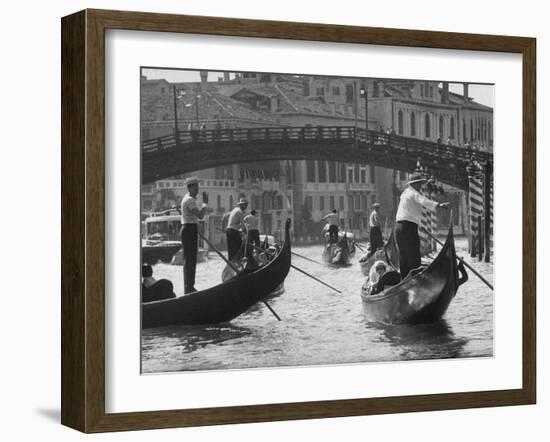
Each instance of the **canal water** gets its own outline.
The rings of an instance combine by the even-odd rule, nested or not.
[[[281,318],[280,323],[263,304],[259,304],[230,323],[213,326],[168,327],[142,330],[142,373],[148,373],[292,366],[320,365],[386,361],[478,357],[493,356],[493,292],[469,271],[469,281],[460,287],[443,320],[433,325],[408,325],[384,326],[367,323],[363,315],[360,288],[364,279],[357,261],[360,255],[358,251],[350,267],[335,269],[321,266],[293,256],[293,264],[338,288],[342,293],[337,293],[292,269],[285,281],[285,293],[268,301]],[[208,260],[198,264],[196,288],[200,290],[219,283],[224,262],[212,252]],[[176,295],[183,293],[182,267],[159,263],[153,267],[155,277],[171,279]],[[493,282],[493,266],[467,257],[465,240],[457,239],[457,251],[489,281]],[[322,245],[311,245],[292,248],[295,252],[317,260],[321,259]]]

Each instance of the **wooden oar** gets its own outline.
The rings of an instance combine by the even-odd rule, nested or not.
[[[314,263],[315,263],[324,267],[325,265],[321,263],[320,262],[307,257],[292,251],[291,253],[294,255],[311,262]]]
[[[320,283],[330,288],[338,293],[342,293],[341,291],[330,285],[317,278],[301,269],[296,266],[292,264],[291,263],[291,267],[296,270],[302,273]]]
[[[363,252],[365,252],[365,250],[360,246],[358,242],[355,242],[355,244],[359,249],[360,250]]]
[[[481,275],[471,266],[462,258],[458,256],[455,257],[459,260],[467,267],[483,282],[492,290],[494,291],[494,289],[492,285]],[[445,244],[437,238],[427,230],[424,227],[420,226],[420,228],[439,244],[442,246]]]
[[[342,293],[342,292],[328,284],[321,280],[308,273],[303,270],[292,264],[291,263],[291,267],[300,272],[306,275],[320,283],[330,288],[338,293]],[[264,250],[254,245],[252,245],[252,247],[259,251],[264,251]]]
[[[236,273],[238,275],[239,271],[238,270],[233,263],[226,258],[201,232],[197,232],[205,242],[224,260]],[[263,304],[268,308],[279,321],[281,321],[281,319],[269,304],[264,300],[263,299]]]

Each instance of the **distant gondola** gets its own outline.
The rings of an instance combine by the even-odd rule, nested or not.
[[[217,324],[230,321],[243,313],[258,302],[263,300],[283,282],[289,272],[291,261],[290,220],[287,220],[285,226],[285,237],[284,244],[275,258],[267,264],[251,272],[242,272],[238,277],[228,280],[208,289],[171,299],[142,304],[142,327],[146,328],[179,325]]]
[[[403,324],[432,323],[442,318],[460,286],[469,279],[462,263],[457,265],[452,224],[449,229],[446,241],[436,258],[426,267],[422,268],[419,272],[412,272],[398,284],[390,287],[378,294],[370,295],[364,285],[361,290],[361,295],[365,315],[368,321],[392,324]],[[459,270],[462,275],[459,279]]]
[[[339,232],[338,242],[334,243],[330,241],[330,237],[327,233],[325,236],[325,244],[322,256],[323,262],[331,266],[342,267],[349,266],[351,258],[352,258],[355,252],[355,240],[353,234],[348,232]]]

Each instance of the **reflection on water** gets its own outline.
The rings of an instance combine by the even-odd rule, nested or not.
[[[172,327],[144,330],[142,334],[142,369],[143,373],[271,367],[341,364],[422,359],[493,356],[493,293],[472,275],[467,283],[461,286],[443,321],[429,325],[408,325],[384,326],[366,323],[359,292],[363,281],[356,256],[351,267],[343,268],[328,268],[293,256],[293,264],[338,288],[343,293],[337,293],[292,269],[285,282],[285,292],[268,302],[283,320],[278,322],[263,304],[258,304],[229,324],[206,326]],[[215,256],[198,265],[196,288],[203,289],[219,283],[224,264],[219,257]],[[155,277],[171,279],[176,294],[182,294],[182,267],[158,263],[154,268]],[[320,260],[322,246],[295,247],[295,251],[310,258]],[[492,264],[474,262],[474,266],[491,281],[493,277]]]
[[[378,342],[388,342],[392,347],[398,351],[402,358],[407,360],[455,358],[464,356],[462,352],[469,340],[467,337],[457,337],[446,320],[444,319],[432,324],[398,325],[391,326],[387,325],[368,324],[367,326],[373,328],[378,328],[381,332],[377,339]]]

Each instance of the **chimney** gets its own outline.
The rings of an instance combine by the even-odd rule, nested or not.
[[[443,86],[441,94],[441,103],[444,104],[448,104],[449,102],[449,83],[447,82],[443,82]]]
[[[206,90],[207,79],[208,77],[208,72],[206,71],[200,71],[201,83],[201,90]]]
[[[230,73],[228,72],[224,72],[223,76],[224,82],[226,82],[230,81]]]
[[[464,88],[463,92],[464,102],[467,103],[469,102],[469,84],[467,83],[463,83],[463,88]]]

